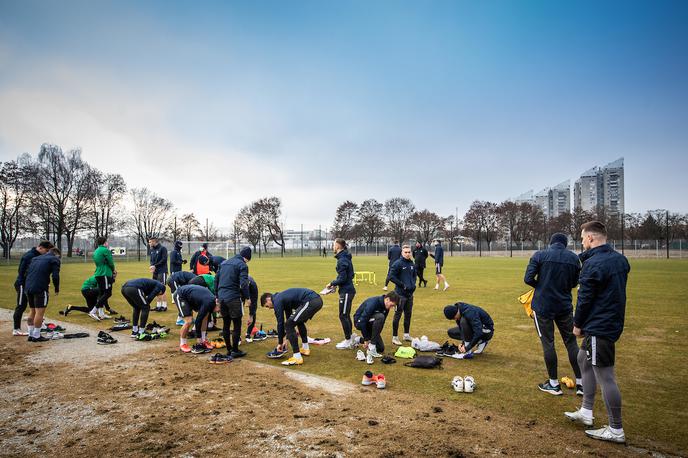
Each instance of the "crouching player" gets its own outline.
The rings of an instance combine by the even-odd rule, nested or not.
[[[373,363],[375,357],[382,357],[385,348],[381,335],[389,310],[399,304],[400,298],[396,292],[392,291],[385,295],[372,297],[367,299],[359,306],[354,315],[354,324],[356,328],[360,330],[367,345],[367,349],[366,360],[369,365]]]
[[[150,305],[157,296],[164,294],[166,289],[164,284],[156,280],[144,278],[140,278],[130,280],[124,283],[121,289],[121,293],[133,309],[132,320],[132,332],[131,337],[136,339],[145,340],[145,330],[149,315]]]
[[[70,304],[59,314],[66,316],[73,311],[79,311],[87,314],[96,321],[100,321],[101,319],[99,315],[103,309],[98,307],[98,298],[100,297],[101,293],[96,276],[95,275],[86,279],[82,285],[81,290],[82,295],[86,301],[86,306],[75,306]]]
[[[288,342],[292,346],[293,356],[281,364],[289,366],[303,364],[303,356],[310,356],[307,329],[305,323],[315,315],[323,307],[323,301],[316,291],[304,288],[292,288],[276,293],[264,293],[260,299],[262,306],[273,310],[277,321],[278,345],[276,352],[285,353],[287,344],[284,340],[285,334]],[[302,340],[302,345],[299,349],[298,338],[296,330],[297,328]]]
[[[180,351],[187,353],[191,352],[195,354],[210,352],[214,347],[207,341],[206,332],[208,317],[213,310],[219,310],[219,305],[216,305],[215,296],[208,288],[197,285],[185,285],[180,287],[176,291],[176,302],[179,313],[184,319],[184,324],[181,329],[180,334]],[[192,325],[194,311],[197,312],[195,321],[196,335],[197,342],[191,349],[187,342],[188,333]]]
[[[494,322],[488,313],[480,307],[462,302],[457,302],[456,304],[448,305],[444,308],[444,314],[447,319],[456,321],[457,326],[449,329],[448,332],[449,337],[460,341],[459,349],[460,353],[457,357],[467,353],[476,354],[482,353],[494,334]]]

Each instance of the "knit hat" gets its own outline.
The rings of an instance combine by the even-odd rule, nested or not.
[[[178,241],[175,242],[175,248],[181,248],[183,244],[182,243],[182,242],[178,240]]]
[[[550,245],[554,244],[555,243],[560,243],[564,245],[565,248],[568,244],[568,239],[566,235],[562,233],[556,233],[554,234],[553,234],[550,241]]]
[[[454,304],[455,305],[447,305],[444,309],[444,314],[447,319],[451,320],[455,319],[456,316],[459,310],[459,309],[458,305]]]
[[[242,257],[248,260],[251,260],[252,252],[250,247],[245,247],[241,249],[240,254]]]

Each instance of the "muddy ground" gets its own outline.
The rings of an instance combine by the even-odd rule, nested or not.
[[[131,342],[126,335],[117,335],[121,342],[112,346],[97,346],[93,329],[90,338],[29,344],[24,337],[11,337],[10,313],[0,312],[0,456],[25,456],[78,454],[82,456],[255,456],[259,455],[305,457],[366,456],[451,457],[497,455],[525,456],[560,455],[626,456],[644,451],[585,439],[582,430],[541,424],[527,418],[507,417],[461,404],[454,400],[438,400],[396,391],[392,382],[385,391],[308,375],[296,370],[274,368],[244,360],[221,366],[207,364],[207,356],[179,354],[175,342]],[[69,333],[83,330],[69,324]]]

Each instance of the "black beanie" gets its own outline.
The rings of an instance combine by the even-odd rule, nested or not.
[[[444,314],[447,319],[451,320],[455,319],[456,316],[459,310],[459,309],[458,305],[454,304],[455,305],[447,305],[444,309]]]
[[[554,244],[555,243],[560,243],[564,245],[565,248],[568,244],[568,239],[566,235],[562,233],[556,233],[554,234],[553,234],[550,241],[550,245]]]
[[[248,260],[252,260],[251,259],[252,252],[250,247],[245,247],[241,249],[240,254],[242,257]]]

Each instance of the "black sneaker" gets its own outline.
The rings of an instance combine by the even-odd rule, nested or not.
[[[37,338],[33,337],[29,337],[28,340],[30,342],[46,342],[52,340],[41,336]]]
[[[64,310],[59,312],[60,315],[67,316],[71,310],[72,305],[68,305]]]
[[[231,357],[234,358],[240,358],[246,356],[247,353],[243,351],[239,350],[235,351],[232,351],[231,353]]]
[[[115,311],[114,309],[108,308],[106,306],[107,313],[113,316],[118,314],[120,312]]]
[[[202,354],[208,352],[205,350],[209,350],[203,344],[197,343],[192,346],[191,353],[196,354]]]
[[[459,352],[459,348],[454,344],[450,344],[445,350],[444,349],[443,356],[451,357],[457,353]]]
[[[561,385],[558,385],[555,387],[552,386],[549,381],[546,381],[546,382],[539,384],[538,387],[541,391],[554,395],[558,396],[563,394],[562,390],[561,389]]]
[[[583,390],[583,386],[581,384],[577,384],[576,387],[576,395],[579,396],[583,396],[584,394]]]
[[[439,356],[444,356],[444,351],[448,349],[450,345],[448,341],[445,341],[445,342],[441,347],[440,349],[436,351],[436,355]]]
[[[220,353],[215,353],[217,354],[212,355],[210,359],[209,358],[209,363],[214,364],[224,364],[232,362],[233,358],[229,355],[224,354]]]
[[[128,319],[123,316],[120,315],[120,316],[114,319],[114,322],[117,323],[128,323],[129,321]]]
[[[98,336],[97,343],[98,344],[105,345],[109,345],[117,343],[117,340],[113,338],[110,334],[101,331]]]

